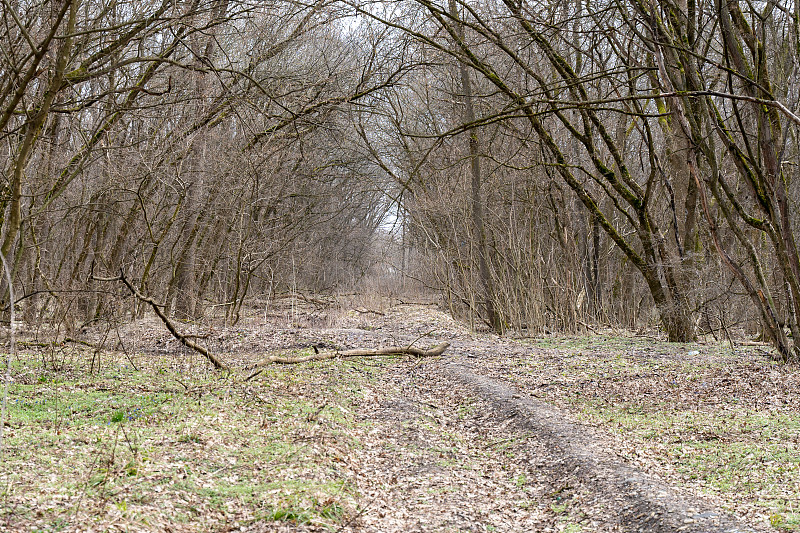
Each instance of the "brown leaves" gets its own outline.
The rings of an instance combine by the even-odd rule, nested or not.
[[[645,339],[600,337],[566,338],[546,339],[531,347],[528,357],[487,360],[484,368],[494,376],[512,380],[516,385],[565,409],[575,419],[590,424],[607,435],[611,447],[633,465],[667,479],[717,494],[723,504],[766,523],[769,514],[800,506],[800,485],[797,481],[800,470],[800,396],[800,370],[786,366],[777,366],[752,348],[738,348],[735,355],[726,347],[703,345],[688,347]],[[787,498],[783,488],[791,487]]]

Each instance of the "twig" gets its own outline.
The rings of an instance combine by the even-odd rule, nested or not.
[[[119,344],[122,348],[128,360],[131,364],[134,370],[138,372],[139,370],[130,354],[129,354],[120,334],[118,323],[115,329],[118,338]]]
[[[346,529],[352,523],[368,510],[370,506],[377,499],[377,495],[361,509],[357,514],[352,517],[338,529],[337,528],[336,533],[340,533]]]
[[[374,314],[380,316],[385,316],[385,313],[378,311],[366,309],[362,310],[363,309],[353,308],[353,310],[359,313],[364,314]]]
[[[78,340],[80,339],[75,339],[70,337],[66,337],[63,342],[66,343],[74,343],[83,345],[89,347],[93,349],[98,349],[96,346],[86,341]]]
[[[310,422],[316,422],[318,421],[318,417],[328,404],[328,402],[326,402],[316,410],[313,414],[309,414],[307,417],[307,421]]]
[[[250,380],[258,375],[263,372],[263,369],[260,369],[258,370],[247,377],[244,381],[246,382]]]
[[[424,337],[429,335],[435,331],[436,331],[436,329],[432,329],[427,332],[420,335],[411,342],[408,346],[410,348],[419,340]]]

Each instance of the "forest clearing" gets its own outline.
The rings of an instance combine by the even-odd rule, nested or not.
[[[197,328],[200,340],[231,366],[231,372],[216,371],[202,356],[182,347],[151,319],[120,327],[118,350],[97,352],[79,343],[39,344],[22,336],[9,397],[10,420],[4,438],[0,528],[9,531],[509,531],[791,531],[800,528],[800,419],[797,393],[800,370],[771,362],[765,348],[715,343],[676,344],[620,331],[586,336],[500,337],[487,333],[473,333],[432,305],[400,304],[368,310],[306,305],[269,316],[248,316],[240,326]],[[447,341],[452,346],[440,357],[383,356],[266,366],[249,380],[253,364],[269,353],[304,354],[319,349],[379,348],[388,345],[433,345]]]

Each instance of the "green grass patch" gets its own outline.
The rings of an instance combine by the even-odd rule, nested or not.
[[[343,467],[348,450],[362,446],[351,434],[363,424],[348,407],[353,391],[365,390],[379,381],[380,370],[352,371],[334,368],[332,363],[268,367],[258,378],[245,383],[241,377],[198,369],[189,373],[173,357],[140,356],[137,372],[125,360],[105,353],[100,373],[82,372],[77,355],[57,370],[34,353],[22,353],[12,372],[27,372],[30,379],[11,385],[0,484],[0,530],[12,523],[16,528],[55,531],[85,524],[124,524],[133,529],[159,530],[166,523],[202,523],[198,530],[218,530],[263,519],[335,527],[357,512],[359,498],[350,471]]]

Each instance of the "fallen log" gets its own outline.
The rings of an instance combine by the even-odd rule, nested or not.
[[[379,349],[358,349],[317,353],[312,354],[305,356],[291,357],[276,355],[269,356],[256,363],[255,368],[262,367],[273,363],[282,364],[296,364],[313,361],[320,361],[338,358],[359,357],[367,357],[393,355],[411,355],[417,357],[435,357],[443,354],[450,344],[446,342],[425,350],[413,346],[399,347],[391,347]],[[244,380],[247,381],[260,374],[263,370],[257,370]]]

